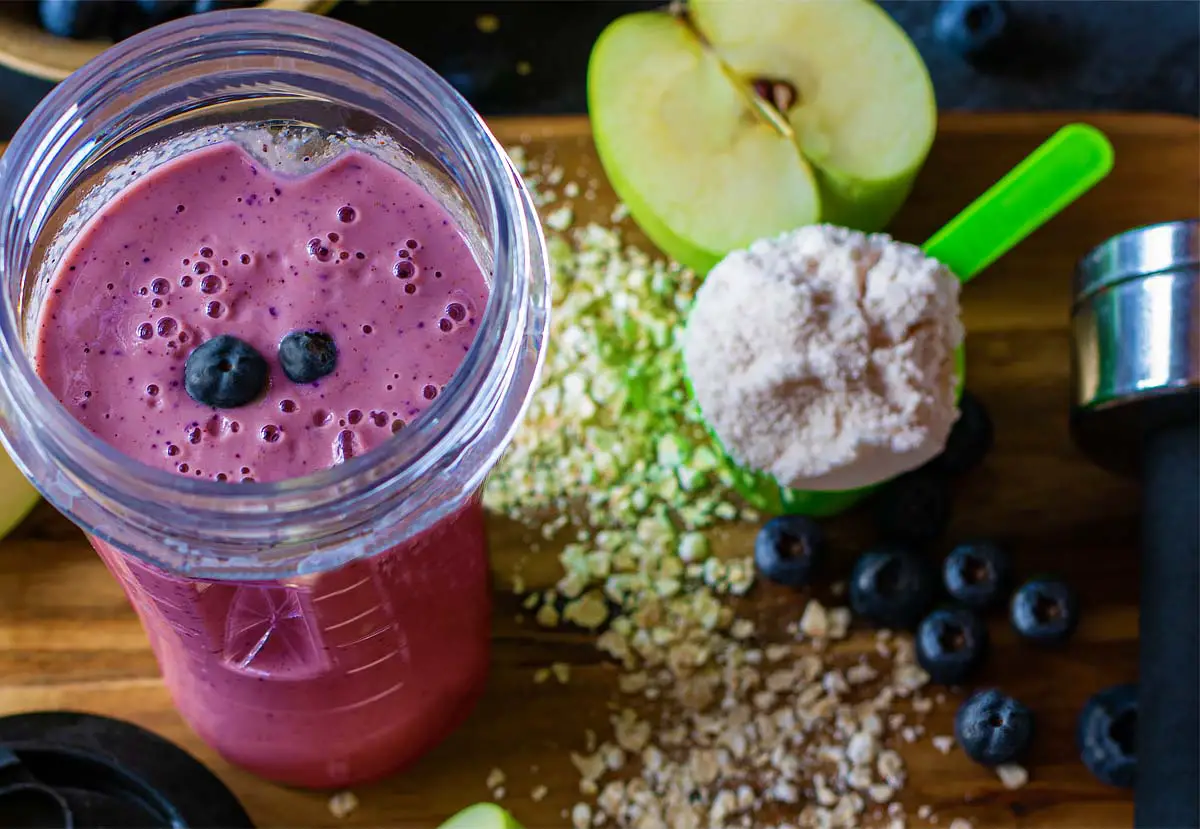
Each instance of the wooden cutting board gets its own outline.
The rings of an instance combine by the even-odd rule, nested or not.
[[[992,621],[993,651],[979,683],[998,685],[1027,702],[1040,718],[1027,787],[1011,792],[956,750],[943,757],[925,739],[906,749],[910,779],[902,797],[910,816],[927,803],[945,828],[953,817],[969,817],[976,827],[1103,829],[1131,825],[1131,796],[1096,783],[1080,765],[1074,739],[1075,717],[1086,697],[1107,684],[1136,679],[1138,496],[1135,486],[1094,469],[1073,449],[1067,433],[1068,319],[1072,265],[1089,247],[1130,226],[1197,215],[1200,189],[1200,124],[1167,115],[947,115],[911,199],[892,227],[894,236],[919,243],[1063,123],[1086,119],[1107,132],[1117,149],[1113,175],[971,284],[964,294],[970,386],[989,406],[997,425],[996,449],[983,466],[963,483],[948,540],[977,535],[1001,537],[1012,545],[1020,574],[1049,570],[1063,574],[1083,596],[1082,624],[1066,649],[1043,652],[1018,643],[1001,618]],[[616,673],[583,635],[516,624],[518,602],[506,585],[513,563],[527,550],[516,527],[494,520],[491,540],[497,585],[494,669],[486,699],[466,726],[408,773],[357,791],[361,806],[342,821],[327,812],[327,794],[294,791],[267,784],[225,764],[196,738],[173,711],[139,624],[120,590],[77,530],[44,504],[0,546],[0,714],[55,708],[85,710],[132,720],[186,746],[230,784],[260,827],[430,827],[471,802],[490,798],[484,781],[493,766],[508,772],[506,804],[528,828],[565,826],[561,811],[579,800],[566,752],[580,749],[585,727],[604,734]],[[602,178],[583,118],[498,120],[492,124],[504,143],[525,139],[530,157],[549,152],[576,179]],[[756,588],[755,598],[768,618],[796,618],[796,603],[770,588]],[[556,660],[572,664],[570,684],[533,684],[532,672]],[[578,200],[577,219],[607,217],[614,197],[602,185],[594,202]],[[524,574],[533,587],[556,579],[555,553],[548,550]],[[959,695],[951,694],[929,719],[930,734],[948,734]],[[719,534],[718,549],[748,551],[755,527],[745,526]],[[538,803],[529,794],[539,783],[549,791]]]

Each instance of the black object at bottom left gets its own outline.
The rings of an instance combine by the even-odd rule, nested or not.
[[[109,718],[74,712],[41,712],[0,718],[0,829],[194,829],[216,827],[223,829],[254,829],[253,823],[236,798],[217,777],[183,749],[133,724]]]

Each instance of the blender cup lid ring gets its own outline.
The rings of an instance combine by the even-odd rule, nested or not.
[[[133,724],[101,716],[64,711],[23,714],[0,718],[0,829],[31,826],[79,829],[98,827],[162,827],[166,829],[219,826],[223,829],[254,829],[254,825],[234,795],[211,771],[180,747]]]

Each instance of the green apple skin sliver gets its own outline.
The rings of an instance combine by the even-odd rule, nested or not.
[[[929,150],[936,127],[936,106],[927,70],[910,41],[885,12],[866,0],[693,0],[688,7],[690,22],[663,12],[640,12],[617,19],[603,32],[593,48],[588,70],[588,100],[597,153],[613,187],[648,237],[668,255],[703,274],[730,251],[803,225],[823,220],[867,231],[882,229],[903,203]],[[795,141],[752,110],[747,102],[748,86],[755,77],[792,83],[798,100],[784,113]]]

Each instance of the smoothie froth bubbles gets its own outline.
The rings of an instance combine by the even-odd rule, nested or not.
[[[224,481],[280,481],[330,466],[394,439],[441,394],[472,343],[488,296],[488,282],[448,212],[413,180],[372,156],[351,150],[303,175],[281,175],[230,142],[182,154],[139,178],[90,219],[51,276],[39,326],[34,363],[47,386],[92,433],[138,461],[185,476]],[[481,691],[487,666],[490,600],[481,507],[473,500],[464,509],[397,548],[331,572],[282,582],[207,582],[171,575],[95,539],[94,546],[122,583],[146,628],[177,706],[196,731],[228,759],[268,778],[304,786],[336,786],[384,775],[416,758],[462,721]],[[219,409],[193,400],[184,383],[184,361],[196,347],[221,335],[234,336],[256,349],[269,364],[266,387],[247,405]],[[280,341],[293,331],[323,331],[337,346],[336,369],[312,383],[293,383],[279,366]]]

